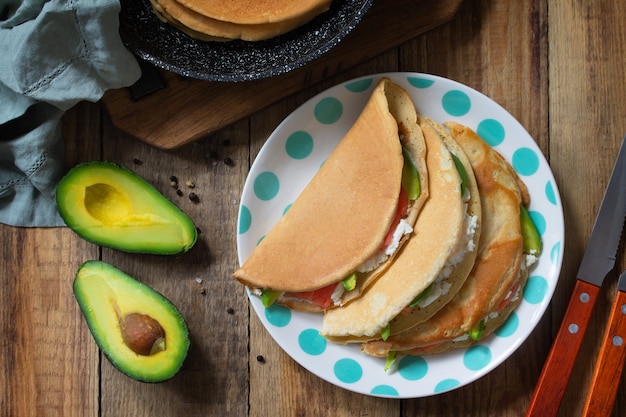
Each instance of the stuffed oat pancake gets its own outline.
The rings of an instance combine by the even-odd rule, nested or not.
[[[265,305],[275,301],[298,310],[321,311],[343,304],[349,299],[357,298],[363,289],[375,281],[378,275],[391,264],[398,250],[408,241],[421,208],[429,193],[428,176],[425,160],[426,150],[423,135],[417,124],[417,115],[410,97],[402,88],[383,77],[374,89],[361,114],[287,212],[262,240],[250,256],[233,275],[238,280],[262,298]]]
[[[443,136],[439,128],[428,119],[417,117],[424,135],[427,151],[426,159],[429,176],[429,195],[415,224],[413,234],[391,265],[359,298],[344,306],[327,311],[323,320],[321,334],[332,341],[340,343],[353,343],[380,338],[385,331],[394,334],[427,319],[445,304],[463,284],[474,262],[480,231],[481,212],[477,186],[469,162],[461,149],[453,144],[451,138]]]
[[[295,2],[280,5],[280,1],[270,5],[266,4],[262,7],[263,2],[255,2],[251,5],[246,2],[235,1],[229,2],[218,1],[200,2],[189,0],[151,0],[155,13],[163,20],[177,27],[191,36],[202,40],[213,41],[226,41],[234,39],[241,39],[247,41],[257,41],[271,38],[289,32],[312,18],[328,9],[330,1]],[[302,9],[290,7],[294,5],[301,5]]]
[[[529,204],[529,196],[526,187],[506,160],[470,129],[456,123],[447,123],[446,125],[470,159],[479,188],[483,215],[482,231],[478,246],[478,253],[474,267],[461,289],[449,303],[430,319],[404,332],[390,337],[385,341],[379,340],[363,344],[362,349],[365,353],[375,356],[386,356],[391,352],[414,355],[439,353],[470,345],[485,338],[501,325],[521,300],[520,294],[528,276],[528,267],[533,263],[539,247],[524,254],[524,239],[520,218],[523,207]]]

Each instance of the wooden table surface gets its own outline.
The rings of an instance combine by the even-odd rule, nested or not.
[[[91,160],[111,160],[133,168],[192,216],[201,232],[198,244],[185,256],[171,257],[126,254],[86,243],[66,228],[15,228],[0,224],[3,284],[0,288],[0,416],[386,416],[523,416],[569,298],[580,261],[622,137],[626,132],[626,1],[527,0],[466,0],[453,20],[360,65],[289,96],[198,141],[172,151],[159,150],[114,128],[99,103],[81,103],[66,114],[63,127],[68,165]],[[536,330],[508,360],[474,383],[450,392],[426,398],[403,400],[374,398],[340,389],[305,370],[280,349],[251,310],[243,288],[229,277],[237,266],[236,221],[239,199],[251,163],[271,131],[301,103],[326,88],[356,76],[389,71],[418,71],[454,79],[486,94],[516,117],[534,138],[549,161],[559,187],[564,208],[566,237],[563,268],[553,301]],[[122,375],[99,352],[73,296],[70,284],[79,265],[89,259],[104,259],[165,294],[182,310],[191,331],[192,345],[183,370],[173,380],[159,384],[141,384]],[[615,288],[616,270],[606,279],[559,415],[579,416]],[[195,181],[200,203],[177,197],[169,182],[170,175]],[[622,377],[613,417],[626,415],[626,377]],[[623,250],[619,250],[616,271],[624,268]]]

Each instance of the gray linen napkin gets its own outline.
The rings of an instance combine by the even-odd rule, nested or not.
[[[0,223],[16,226],[60,226],[64,224],[57,211],[54,199],[54,190],[59,180],[66,171],[60,125],[63,113],[81,100],[98,101],[106,90],[128,86],[139,78],[140,70],[136,59],[123,45],[119,36],[119,0],[0,0]]]

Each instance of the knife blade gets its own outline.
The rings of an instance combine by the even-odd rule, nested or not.
[[[603,339],[586,399],[584,410],[582,415],[592,417],[609,416],[612,411],[626,356],[626,270],[620,276],[615,297]]]
[[[557,415],[564,394],[596,301],[601,284],[609,272],[613,269],[626,213],[626,162],[625,135],[617,157],[580,266],[575,284],[562,322],[545,363],[534,391],[526,417],[548,417]]]

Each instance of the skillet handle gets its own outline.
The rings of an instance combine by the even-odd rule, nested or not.
[[[557,415],[563,397],[593,310],[597,297],[600,288],[592,284],[577,279],[576,283],[562,322],[534,391],[526,417],[549,417]]]
[[[618,291],[614,301],[599,354],[595,365],[594,372],[584,407],[583,416],[609,416],[612,411],[626,356],[626,292]]]

